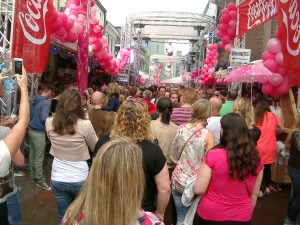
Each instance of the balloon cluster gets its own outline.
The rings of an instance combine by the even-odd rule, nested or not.
[[[158,86],[160,85],[161,77],[163,69],[163,64],[161,63],[157,63],[155,64],[150,66],[150,72],[153,78],[152,81],[152,85]]]
[[[66,6],[64,13],[59,13],[55,11],[53,14],[52,25],[52,34],[54,38],[62,42],[62,43],[67,42],[73,43],[77,41],[78,40],[78,36],[85,30],[86,24],[86,12],[82,5],[80,4],[80,0],[69,0],[68,4]],[[95,17],[96,10],[95,6],[93,6],[91,12],[91,18]],[[102,32],[103,28],[104,27],[98,24],[99,28]]]
[[[214,78],[213,74],[215,70],[215,68],[214,68],[217,62],[217,59],[219,55],[217,51],[217,43],[208,45],[206,55],[206,59],[205,59],[203,68],[201,70],[202,74],[200,76],[201,84],[205,86],[208,86],[214,83]]]
[[[267,50],[262,53],[263,65],[270,70],[273,74],[273,76],[268,77],[268,81],[263,84],[262,89],[263,93],[266,95],[270,95],[274,97],[278,97],[285,94],[289,91],[289,86],[288,81],[286,77],[286,72],[284,66],[284,62],[283,55],[281,49],[281,43],[279,39],[277,38],[271,38],[267,43]]]
[[[179,71],[182,81],[185,82],[187,78],[187,76],[186,71],[182,68],[184,67],[180,67],[180,71]]]
[[[198,77],[199,71],[199,70],[197,67],[196,69],[190,72],[190,77],[193,81],[194,80]]]
[[[91,5],[90,30],[89,44],[95,55],[99,63],[103,68],[107,74],[116,75],[120,73],[127,63],[130,51],[127,49],[122,49],[119,53],[117,58],[115,59],[113,55],[109,49],[108,42],[107,38],[103,34],[103,26],[99,22],[96,16],[97,11],[95,7],[95,2],[92,0]],[[56,39],[63,43],[68,42],[73,43],[77,41],[79,36],[86,28],[86,11],[81,4],[81,0],[69,0],[66,6],[64,13],[60,13],[54,12],[52,23],[52,38]]]
[[[218,28],[217,35],[221,40],[220,47],[221,49],[225,49],[225,51],[229,53],[232,48],[233,48],[234,38],[236,33],[237,13],[237,8],[235,4],[231,2],[231,3],[228,4],[227,8],[224,8],[221,12],[221,16],[219,21],[220,21],[217,27]]]

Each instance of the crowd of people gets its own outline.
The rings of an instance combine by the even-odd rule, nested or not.
[[[300,206],[300,122],[291,130],[284,127],[279,117],[271,111],[270,105],[266,98],[256,99],[255,106],[248,97],[238,97],[237,91],[232,89],[212,92],[188,87],[182,87],[170,89],[163,86],[156,88],[121,87],[115,83],[110,83],[106,88],[88,89],[83,97],[75,87],[61,88],[48,84],[42,84],[39,93],[31,99],[29,108],[26,73],[16,77],[21,91],[21,97],[18,120],[10,131],[3,132],[0,150],[0,225],[21,225],[20,207],[14,186],[13,169],[12,164],[24,165],[24,157],[19,150],[28,127],[30,179],[36,186],[47,191],[52,191],[57,204],[59,225],[138,224],[147,225],[164,223],[167,206],[172,205],[173,212],[172,224],[217,225],[242,225],[251,224],[254,208],[258,198],[269,194],[273,187],[271,181],[271,165],[276,162],[277,152],[276,133],[290,133],[286,142],[286,148],[290,153],[288,172],[292,181],[292,195],[288,207],[288,214],[284,225],[295,225]],[[46,138],[51,142],[50,154],[53,158],[50,185],[46,181],[43,174],[43,164],[45,152]],[[8,204],[13,196],[18,204]],[[7,129],[4,123],[0,129]]]

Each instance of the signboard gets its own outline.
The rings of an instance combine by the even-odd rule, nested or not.
[[[127,74],[119,74],[118,77],[118,81],[121,82],[129,82],[129,75]]]
[[[300,77],[299,79],[300,69],[299,65],[300,61],[300,23],[299,19],[300,11],[300,4],[299,0],[279,0],[279,13],[278,20],[279,38],[281,42],[282,51],[289,84],[294,85],[300,87]]]
[[[251,49],[231,48],[230,59],[230,64],[231,66],[235,66],[243,64],[246,64],[250,62],[251,53]]]
[[[266,22],[278,14],[278,1],[280,0],[246,0],[238,6],[237,11],[238,17],[237,22],[238,20],[237,31],[237,35],[240,36],[252,29]]]
[[[14,16],[13,27],[12,50],[12,58],[22,58],[24,66],[27,72],[32,73],[41,73],[45,71],[48,57],[48,53],[50,42],[50,36],[51,26],[52,20],[53,8],[52,0],[41,0],[37,1],[23,0],[15,0]]]

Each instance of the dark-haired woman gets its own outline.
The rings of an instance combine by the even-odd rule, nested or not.
[[[213,149],[209,150],[204,159],[204,163],[200,166],[198,175],[194,187],[194,192],[202,197],[197,209],[193,225],[220,225],[224,224],[237,225],[247,225],[251,223],[252,215],[259,192],[263,173],[263,166],[260,161],[259,154],[255,147],[253,142],[249,138],[249,131],[244,119],[238,114],[234,113],[230,113],[221,118],[221,135],[220,144]]]
[[[263,190],[265,194],[270,194],[271,174],[271,164],[276,163],[277,151],[277,147],[276,130],[279,130],[279,132],[287,131],[281,123],[280,119],[273,113],[271,112],[269,103],[265,100],[261,100],[256,104],[254,112],[255,112],[255,120],[256,126],[261,130],[261,134],[259,140],[258,138],[257,146],[262,162],[264,165]]]
[[[168,165],[170,165],[172,161],[171,162],[170,153],[171,147],[177,131],[177,127],[174,123],[170,121],[170,115],[171,117],[173,107],[172,106],[172,101],[167,97],[162,97],[157,101],[156,108],[159,114],[159,118],[151,121],[151,133],[153,137],[157,141],[165,156],[167,160]]]
[[[79,92],[74,89],[66,89],[61,96],[54,117],[49,117],[46,121],[46,127],[47,135],[51,143],[50,154],[54,156],[51,175],[51,188],[54,194],[58,208],[58,224],[60,224],[67,208],[73,202],[80,190],[88,175],[89,168],[87,162],[90,158],[89,149],[93,150],[98,139],[96,135],[93,127],[90,121],[85,118],[85,113],[81,103],[81,98]]]

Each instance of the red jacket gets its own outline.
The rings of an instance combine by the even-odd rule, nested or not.
[[[152,102],[151,104],[151,99],[149,98],[144,98],[143,101],[144,104],[148,106],[148,113],[151,114],[156,112],[156,108],[154,104]]]

